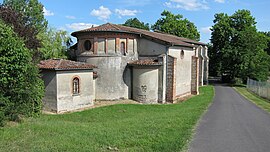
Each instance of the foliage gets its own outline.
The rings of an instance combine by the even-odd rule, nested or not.
[[[39,50],[42,54],[42,59],[57,58],[67,58],[67,50],[70,45],[72,42],[71,38],[68,36],[66,31],[58,30],[58,31],[52,28],[49,28],[45,33],[41,33],[38,35],[40,40],[41,38],[42,40],[42,48],[39,49]]]
[[[27,116],[31,116],[35,115],[39,113],[41,109],[41,101],[44,92],[43,83],[38,74],[39,72],[37,67],[32,64],[31,59],[31,55],[29,49],[26,48],[23,41],[13,32],[12,28],[5,25],[1,19],[0,22],[0,31],[1,35],[0,40],[0,74],[1,72],[0,79],[0,108],[5,117],[10,120],[17,120],[22,115]]]
[[[260,32],[263,34],[267,37],[268,41],[267,48],[265,50],[268,54],[269,56],[270,54],[270,32]]]
[[[162,17],[156,21],[156,22],[152,27],[153,30],[157,30],[163,32],[181,37],[183,37],[199,41],[200,37],[200,35],[198,31],[196,26],[191,22],[185,18],[184,20],[183,17],[183,16],[179,14],[175,15],[168,11],[164,10],[161,14]]]
[[[40,45],[40,40],[37,39],[37,37],[38,31],[30,25],[28,19],[24,17],[21,13],[14,10],[10,7],[5,5],[0,5],[0,19],[1,19],[7,24],[13,27],[14,32],[16,32],[18,36],[19,36],[24,40],[26,48],[35,50],[42,45]]]
[[[257,32],[255,19],[248,10],[237,10],[234,14],[230,16],[226,14],[222,13],[215,15],[214,24],[211,30],[213,31],[212,33],[211,40],[212,46],[209,51],[210,56],[210,60],[215,60],[210,63],[210,67],[215,67],[216,70],[221,70],[217,72],[219,72],[224,75],[225,74],[229,76],[231,81],[237,77],[241,78],[245,81],[249,77],[258,80],[266,80],[268,75],[269,67],[268,63],[269,61],[269,56],[263,51],[266,47],[267,41],[266,37],[262,33]]]
[[[140,20],[136,18],[133,18],[126,20],[126,22],[122,25],[136,28],[147,30],[150,30],[149,25],[149,23],[145,23],[140,21]]]
[[[6,5],[10,6],[12,8],[16,11],[22,14],[24,18],[26,18],[28,22],[27,23],[31,26],[35,27],[38,31],[38,32],[45,31],[47,28],[48,22],[45,18],[43,12],[43,5],[37,0],[3,0],[3,4]]]
[[[212,86],[200,87],[200,95],[191,98],[184,102],[178,104],[162,105],[139,105],[141,104],[117,105],[109,106],[86,110],[81,112],[59,115],[43,115],[39,118],[27,119],[24,123],[14,127],[6,127],[0,130],[0,145],[1,143],[0,151],[23,151],[27,148],[27,151],[79,151],[110,151],[116,148],[120,151],[170,151],[168,152],[180,151],[188,145],[188,141],[190,140],[197,123],[201,116],[208,107],[212,100],[214,95],[214,91]]]
[[[15,31],[19,36],[24,38],[26,46],[31,45],[29,48],[32,52],[34,61],[39,61],[40,59],[59,58],[66,58],[66,51],[69,46],[71,42],[71,37],[67,36],[67,32],[59,30],[59,31],[48,27],[48,21],[44,18],[43,5],[37,0],[4,0],[3,3],[4,5],[9,7],[16,11],[14,14],[22,14],[18,15],[24,19],[18,20],[14,19],[12,23],[13,26],[19,24],[21,28],[17,28],[22,31],[21,35],[15,28]],[[4,15],[9,21],[11,16],[15,16],[12,14],[8,16]],[[30,28],[33,32],[29,31]]]

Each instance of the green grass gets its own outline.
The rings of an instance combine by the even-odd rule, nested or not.
[[[193,97],[186,101],[178,104],[156,105],[115,105],[88,110],[74,113],[59,115],[42,115],[38,118],[27,119],[21,124],[10,127],[5,127],[0,129],[0,151],[49,151],[111,151],[115,150],[124,151],[161,151],[163,152],[180,151],[186,148],[188,143],[191,138],[195,126],[200,117],[208,107],[212,100],[214,94],[214,90],[212,86],[200,87],[201,94]]]
[[[261,108],[269,112],[270,112],[270,101],[262,98],[255,94],[250,92],[245,88],[247,87],[239,86],[235,86],[234,88],[242,95],[249,100]]]

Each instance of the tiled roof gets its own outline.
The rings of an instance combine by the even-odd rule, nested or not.
[[[162,64],[160,61],[159,63],[157,59],[142,59],[138,60],[132,61],[127,64],[132,65],[139,65],[144,66],[145,65],[147,66],[152,65],[162,65]]]
[[[72,33],[72,36],[76,36],[78,33],[93,32],[123,32],[137,34],[146,37],[159,40],[168,43],[170,43],[170,45],[176,45],[192,47],[195,46],[191,44],[200,45],[206,45],[203,43],[199,42],[185,38],[179,37],[173,35],[157,32],[153,32],[141,29],[135,28],[119,25],[108,23],[102,25],[75,32]]]
[[[61,59],[50,59],[48,60],[39,61],[41,62],[38,65],[38,66],[40,69],[57,70],[66,70],[83,69],[92,69],[97,67],[91,64],[81,62],[77,62],[69,60]]]

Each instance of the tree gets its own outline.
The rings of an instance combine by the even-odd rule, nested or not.
[[[1,35],[0,40],[0,68],[0,100],[0,119],[6,118],[10,120],[18,120],[21,115],[27,116],[31,116],[35,115],[39,113],[41,109],[41,100],[43,96],[44,92],[43,81],[39,77],[39,71],[37,67],[31,62],[31,55],[30,50],[26,48],[23,40],[14,32],[12,28],[8,26],[0,19],[0,31]]]
[[[27,18],[23,17],[23,16],[21,13],[14,10],[10,7],[5,5],[0,5],[0,19],[1,19],[7,24],[13,27],[14,32],[18,34],[17,35],[23,39],[25,43],[25,46],[29,49],[37,50],[41,45],[40,42],[41,41],[37,39],[37,36],[39,32],[38,30],[30,25],[29,24]]]
[[[263,34],[267,37],[268,41],[267,48],[265,50],[268,54],[269,56],[270,54],[270,32],[260,32]]]
[[[245,81],[249,77],[258,80],[266,80],[269,72],[258,72],[257,69],[259,69],[262,71],[269,71],[269,65],[264,61],[269,61],[269,56],[265,54],[264,50],[267,46],[267,40],[265,36],[257,31],[255,19],[248,10],[237,10],[234,14],[230,16],[226,14],[222,13],[215,15],[214,24],[212,28],[211,42],[213,46],[210,50],[210,60],[212,59],[216,61],[209,64],[215,64],[220,66],[219,72],[222,74],[226,74],[231,81],[238,77]]]
[[[57,58],[67,58],[67,50],[70,46],[72,42],[71,38],[68,36],[66,31],[58,30],[51,28],[49,28],[46,32],[39,35],[39,39],[42,39],[42,48],[39,49],[39,50],[42,54],[42,59]]]
[[[71,42],[71,37],[67,36],[67,32],[63,31],[59,31],[53,30],[48,27],[48,23],[44,16],[43,11],[43,5],[37,0],[4,0],[4,5],[7,7],[12,8],[14,13],[10,13],[10,16],[5,14],[1,15],[5,17],[5,22],[15,27],[20,27],[18,28],[14,28],[15,32],[21,37],[25,40],[25,44],[31,51],[33,55],[33,62],[37,62],[41,59],[56,58],[66,58],[66,50],[68,46],[67,44]],[[21,17],[21,20],[16,20],[16,18],[11,18],[13,14],[17,14],[17,16]],[[12,20],[12,23],[6,21],[7,20]],[[21,25],[19,26],[14,26],[15,25]],[[30,28],[32,31],[31,33]]]
[[[126,22],[122,25],[136,28],[147,30],[150,30],[149,25],[149,23],[146,23],[142,22],[136,18],[133,18],[126,20]]]
[[[157,21],[152,27],[153,30],[157,30],[163,32],[181,37],[183,37],[199,41],[200,37],[200,35],[198,31],[196,26],[193,23],[186,19],[183,19],[183,16],[179,14],[175,15],[168,11],[164,10],[161,14],[162,17],[159,19]]]
[[[33,26],[39,31],[37,32],[46,31],[48,23],[44,16],[43,11],[44,6],[37,0],[3,0],[3,4],[9,6],[16,11],[22,14],[24,18],[26,18],[30,26]]]

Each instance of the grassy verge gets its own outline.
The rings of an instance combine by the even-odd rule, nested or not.
[[[239,93],[252,102],[261,108],[269,112],[270,112],[270,102],[267,100],[262,98],[255,94],[248,91],[245,87],[237,86],[235,87],[234,87]]]
[[[200,87],[201,94],[193,97],[187,101],[179,104],[157,105],[115,105],[87,110],[85,111],[60,115],[43,115],[38,118],[27,119],[23,123],[16,126],[0,128],[0,151],[84,151],[164,151],[180,151],[187,146],[188,142],[191,138],[193,129],[200,117],[208,107],[212,100],[214,94],[214,90],[212,86]]]

